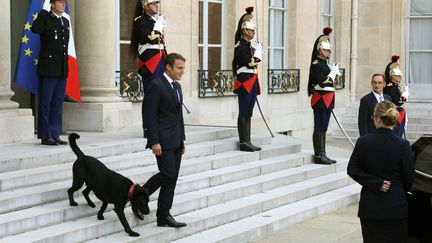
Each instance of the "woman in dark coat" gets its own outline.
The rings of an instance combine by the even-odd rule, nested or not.
[[[373,242],[386,243],[408,242],[407,226],[408,203],[406,194],[413,182],[414,178],[414,160],[409,142],[404,140],[394,135],[392,129],[397,122],[399,114],[394,104],[388,101],[383,101],[375,106],[374,117],[374,122],[376,127],[376,131],[359,138],[350,159],[347,171],[349,176],[362,185],[358,214],[360,218],[362,230],[363,239],[365,243]]]

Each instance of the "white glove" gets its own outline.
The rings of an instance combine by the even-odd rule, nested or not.
[[[262,48],[262,44],[259,42],[257,42],[255,48],[254,54],[254,58],[258,60],[256,61],[261,61],[262,59],[263,52]]]
[[[337,75],[340,76],[341,74],[339,69],[339,65],[337,63],[333,64],[333,65],[331,69],[331,72],[326,76],[330,77],[334,82]]]
[[[159,31],[157,32],[163,33],[163,30],[166,25],[166,23],[164,17],[161,15],[157,15],[155,24],[154,25],[153,30],[155,31]]]
[[[43,4],[42,10],[43,9],[49,12],[51,9],[51,5],[50,0],[45,0]]]
[[[409,88],[410,87],[406,86],[405,85],[404,90],[401,96],[406,97],[404,98],[408,99],[409,93]]]

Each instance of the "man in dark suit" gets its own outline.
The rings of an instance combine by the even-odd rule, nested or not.
[[[376,130],[374,123],[373,118],[374,109],[377,103],[386,100],[391,100],[391,97],[385,94],[383,94],[383,90],[386,85],[383,74],[375,74],[372,76],[371,83],[372,89],[373,91],[366,95],[361,98],[358,116],[358,125],[360,136],[363,136]]]
[[[153,81],[149,84],[147,96],[144,102],[146,113],[145,117],[148,130],[147,148],[151,148],[156,157],[159,172],[150,178],[144,185],[150,195],[160,187],[160,192],[158,197],[157,222],[157,226],[180,227],[186,226],[186,223],[177,222],[171,215],[169,211],[171,209],[182,156],[185,151],[185,136],[184,123],[182,111],[182,105],[183,99],[181,87],[178,82],[184,73],[185,67],[185,58],[179,54],[175,53],[170,53],[164,61],[165,71],[161,77]]]
[[[44,7],[39,13],[31,28],[32,32],[39,34],[41,45],[37,66],[37,70],[39,77],[38,112],[38,137],[43,145],[49,145],[68,144],[60,139],[60,134],[62,123],[62,105],[65,97],[66,81],[68,74],[68,54],[69,32],[69,21],[61,15],[65,12],[66,0],[45,0]],[[46,9],[50,9],[49,13]]]

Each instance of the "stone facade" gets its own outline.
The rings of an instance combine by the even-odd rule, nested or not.
[[[76,48],[80,74],[83,103],[66,103],[64,107],[64,129],[72,130],[98,131],[102,132],[123,129],[132,123],[132,105],[117,98],[115,90],[115,52],[116,0],[106,0],[102,6],[99,2],[69,0],[73,22]],[[362,1],[334,0],[334,58],[345,70],[345,89],[336,91],[336,114],[342,114],[350,103],[370,91],[370,77],[377,72],[383,72],[392,54],[399,54],[401,58],[401,66],[404,72],[405,36],[405,0],[374,0]],[[316,37],[322,33],[321,1],[288,0],[288,19],[285,27],[288,31],[288,68],[300,69],[300,91],[295,93],[269,95],[267,80],[268,59],[265,57],[259,68],[259,76],[261,83],[262,95],[258,98],[269,125],[275,132],[290,131],[296,136],[309,137],[313,126],[312,113],[306,91],[312,47]],[[235,125],[237,116],[237,102],[235,97],[198,98],[199,40],[199,16],[200,6],[198,0],[163,0],[161,6],[167,22],[166,39],[169,52],[178,52],[186,57],[187,69],[182,81],[185,103],[192,112],[185,116],[187,124],[217,125]],[[10,48],[1,48],[0,53],[0,63],[2,70],[0,74],[0,129],[11,131],[3,142],[12,142],[31,137],[33,132],[31,112],[27,109],[17,109],[18,105],[8,101],[14,95],[10,88],[12,68]],[[259,37],[266,50],[268,41],[269,25],[268,1],[239,0],[241,1],[226,1],[224,12],[226,26],[224,32],[226,68],[230,68],[234,45],[233,37],[239,17],[243,14],[245,7],[255,5]],[[4,115],[6,102],[8,111],[25,120],[25,135],[22,129],[12,129]],[[3,23],[9,23],[10,13],[14,11],[7,0],[0,0],[6,3],[0,11]],[[264,124],[257,109],[255,109],[252,123],[254,127],[264,129]],[[2,46],[10,46],[11,38],[3,34],[0,38]],[[8,33],[9,28],[22,28],[9,24],[0,26],[2,33]]]

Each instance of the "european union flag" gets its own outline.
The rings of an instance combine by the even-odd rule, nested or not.
[[[36,94],[38,93],[38,77],[36,69],[37,65],[40,47],[40,39],[38,34],[34,34],[30,29],[33,22],[37,17],[39,12],[42,8],[42,0],[30,0],[30,3],[22,34],[20,48],[16,65],[14,81],[21,86],[30,92]]]

